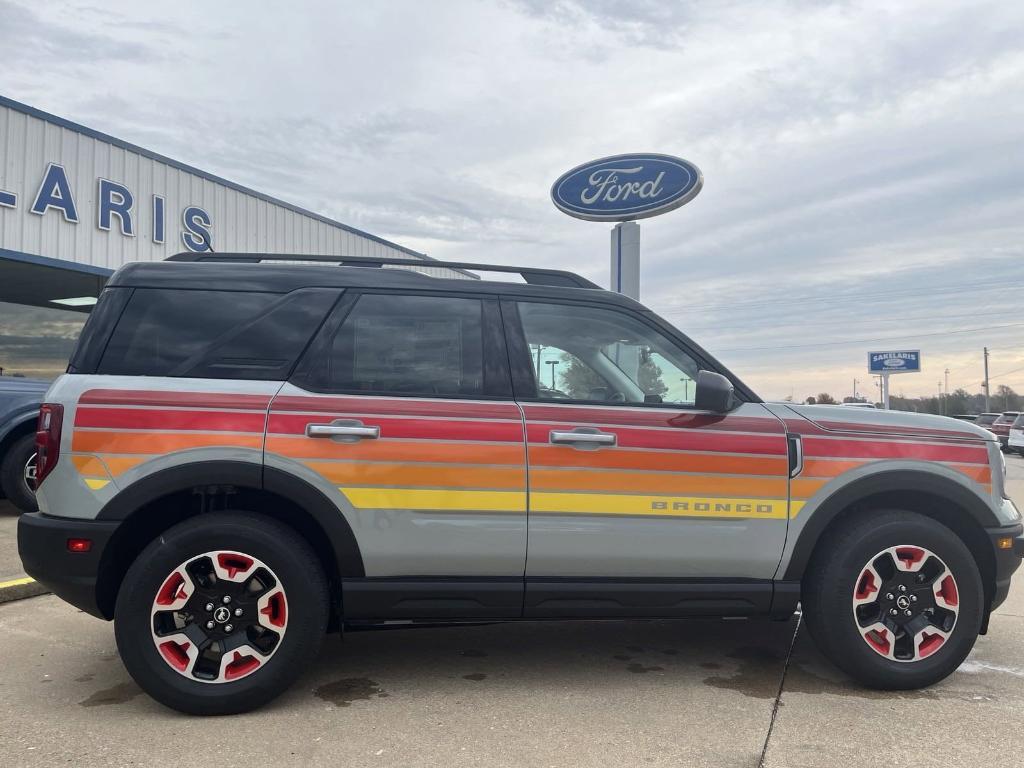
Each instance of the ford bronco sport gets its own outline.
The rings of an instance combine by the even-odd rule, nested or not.
[[[868,687],[902,689],[931,685],[957,669],[1005,596],[1024,549],[1020,515],[1005,494],[1003,459],[991,432],[954,419],[849,408],[765,403],[704,350],[638,303],[567,272],[407,260],[185,253],[166,262],[127,265],[112,277],[87,323],[67,371],[47,392],[37,431],[39,512],[20,518],[19,546],[26,570],[68,602],[113,623],[120,656],[139,685],[160,702],[185,712],[207,714],[251,710],[282,692],[313,657],[328,627],[502,620],[791,616],[800,602],[815,641],[833,662]],[[519,283],[473,279],[472,269],[520,274]],[[445,278],[419,273],[424,266],[453,270]]]

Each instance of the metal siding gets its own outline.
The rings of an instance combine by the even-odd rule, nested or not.
[[[399,246],[393,247],[312,214],[308,215],[179,168],[127,147],[108,142],[82,132],[0,103],[0,189],[17,194],[17,208],[0,207],[0,248],[112,269],[132,261],[158,261],[185,249],[182,239],[184,208],[197,204],[209,213],[213,221],[212,240],[216,251],[241,251],[381,256],[403,258],[422,258]],[[60,211],[50,209],[42,217],[29,212],[47,166],[51,162],[65,167],[79,218],[78,224],[65,222]],[[117,217],[112,217],[110,231],[98,229],[98,178],[104,178],[127,186],[134,198],[132,213],[135,237],[122,236]],[[164,244],[153,243],[152,195],[157,194],[165,199]],[[433,273],[451,273],[446,270],[429,270]]]

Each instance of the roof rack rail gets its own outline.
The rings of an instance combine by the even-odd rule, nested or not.
[[[256,263],[268,261],[310,261],[334,264],[339,266],[381,268],[385,265],[451,269],[469,274],[466,270],[519,274],[527,284],[561,287],[573,287],[603,290],[600,286],[575,273],[563,270],[460,262],[395,258],[361,257],[326,255],[245,253],[200,253],[182,252],[169,257],[165,261],[188,262]]]

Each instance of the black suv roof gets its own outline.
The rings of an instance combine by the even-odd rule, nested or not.
[[[567,271],[527,267],[408,259],[287,254],[232,253],[205,254],[182,253],[161,262],[135,262],[120,268],[106,284],[111,287],[196,289],[285,293],[298,289],[314,287],[391,288],[547,297],[571,297],[631,307],[634,311],[647,309],[631,298],[604,289],[579,275]],[[437,277],[408,269],[384,269],[385,265],[426,269],[450,269],[466,275],[468,279]],[[525,283],[478,279],[470,270],[516,274],[521,276]]]

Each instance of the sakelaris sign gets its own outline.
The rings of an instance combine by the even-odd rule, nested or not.
[[[591,161],[570,170],[555,180],[551,190],[551,196],[555,206],[568,215],[585,220],[622,222],[658,215],[682,206],[697,195],[703,184],[702,174],[694,164],[680,158],[667,155],[642,153],[618,155]]]
[[[920,350],[905,350],[901,351],[873,352],[868,353],[869,370],[870,374],[886,374],[920,372],[921,368],[921,361]]]

